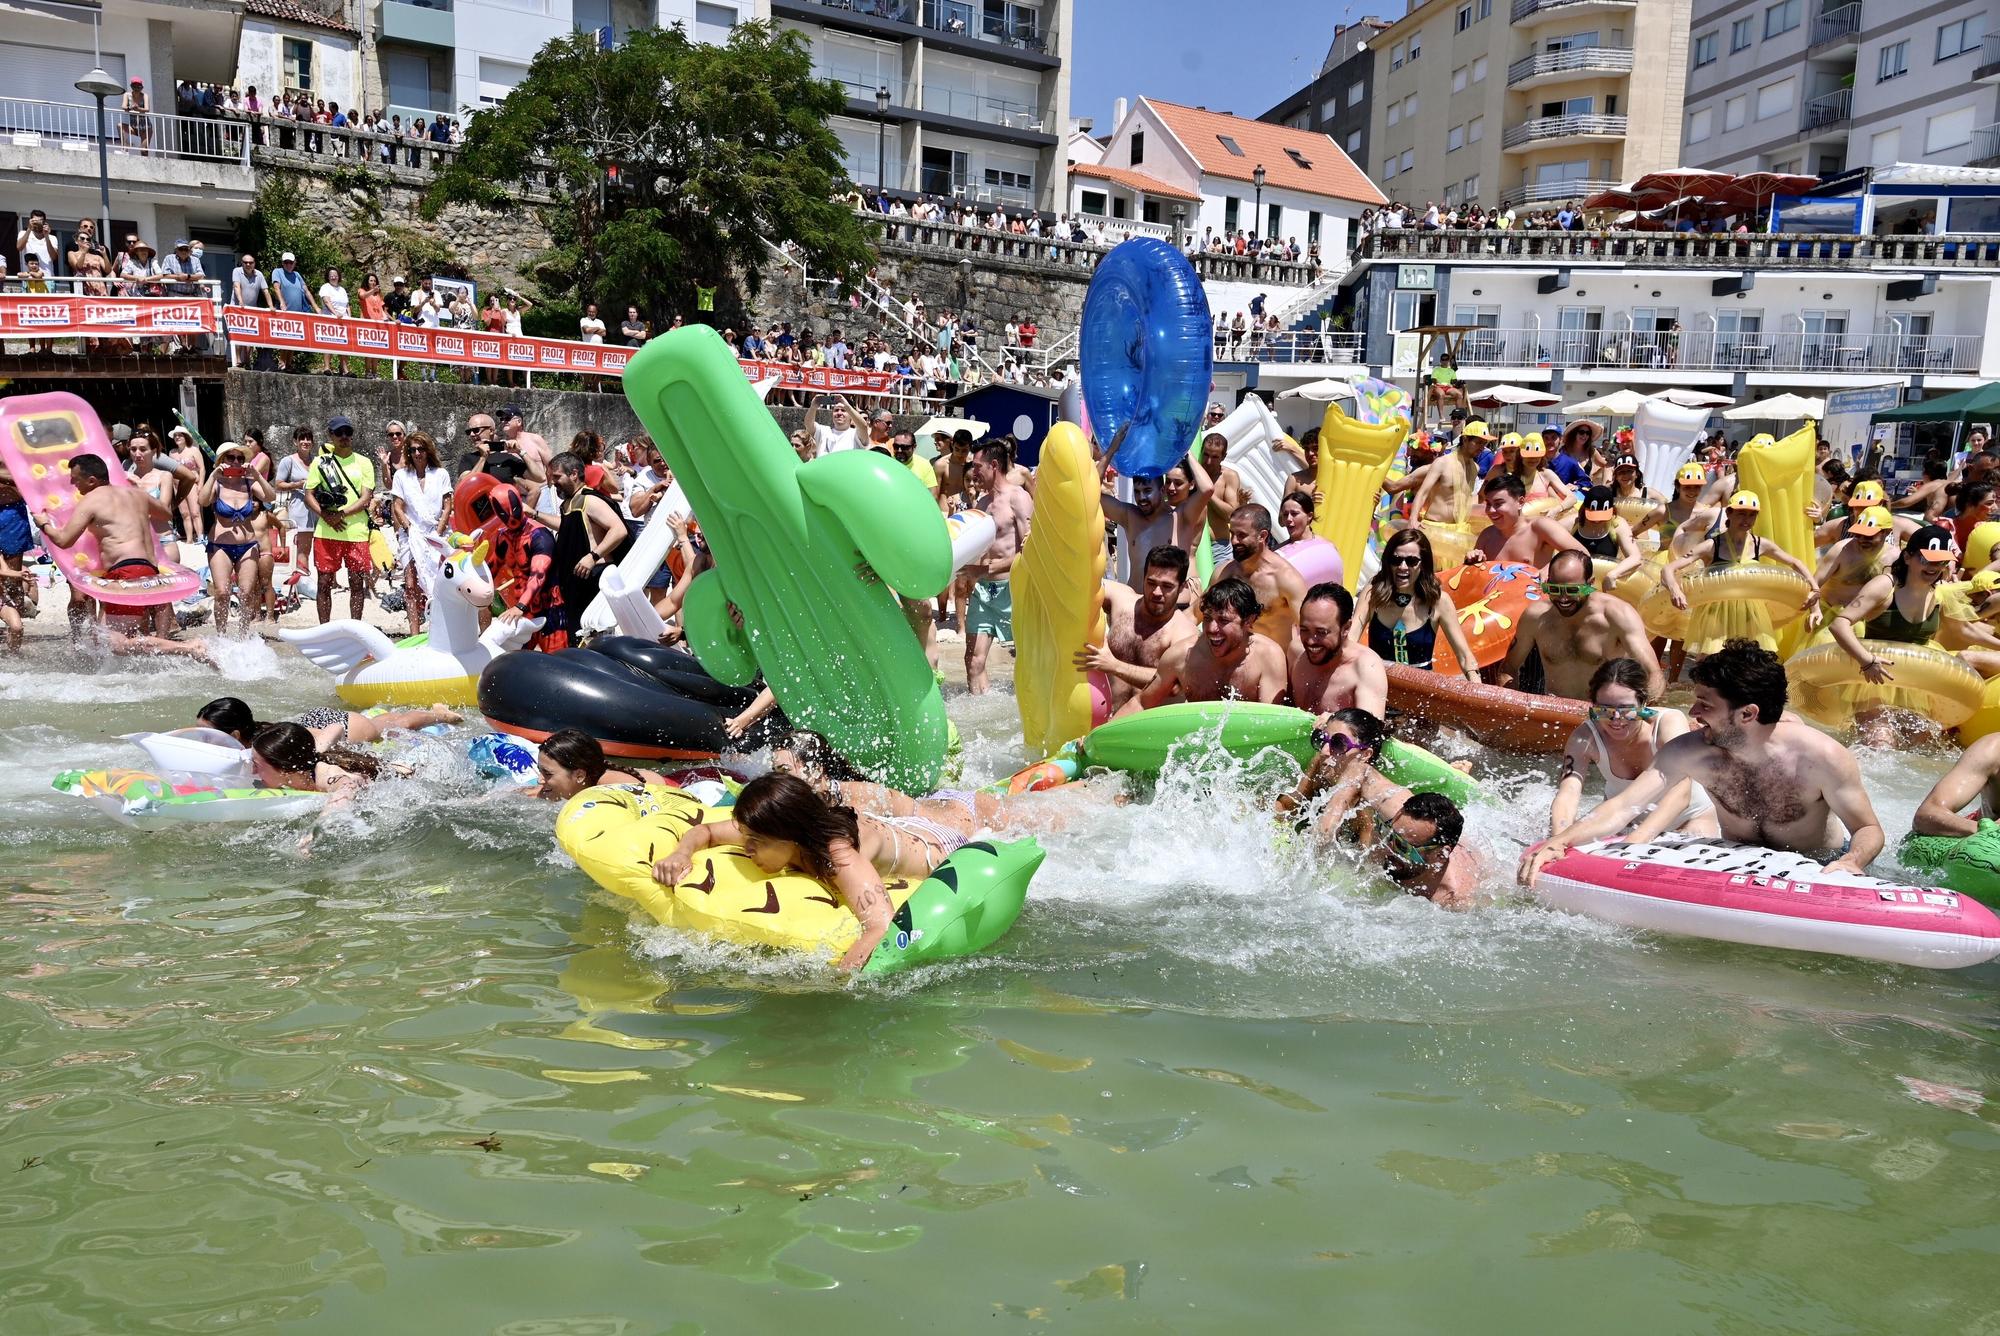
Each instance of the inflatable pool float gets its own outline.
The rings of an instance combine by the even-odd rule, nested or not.
[[[1330,403],[1324,414],[1317,449],[1315,482],[1322,498],[1311,530],[1337,547],[1344,571],[1357,583],[1370,524],[1386,474],[1410,427],[1400,416],[1372,426],[1348,417],[1337,403]]]
[[[366,621],[343,619],[312,627],[280,630],[281,638],[296,645],[316,666],[338,675],[335,691],[342,702],[358,710],[378,706],[426,706],[438,702],[454,708],[473,705],[481,671],[506,652],[526,643],[543,625],[540,617],[509,623],[495,618],[482,634],[477,615],[492,604],[495,588],[483,540],[468,548],[425,537],[437,559],[430,569],[427,589],[431,610],[428,630],[421,644],[398,644]]]
[[[490,733],[473,737],[468,744],[468,757],[482,778],[524,787],[541,783],[538,761],[538,747],[536,743],[503,733]]]
[[[1702,570],[1679,579],[1688,606],[1684,639],[1690,653],[1699,656],[1714,653],[1728,640],[1739,638],[1754,640],[1768,650],[1779,650],[1779,630],[1804,615],[1808,587],[1802,576],[1788,568],[1758,563]],[[1660,595],[1672,606],[1663,584]]]
[[[1481,527],[1469,520],[1462,522],[1425,519],[1419,522],[1418,526],[1429,541],[1432,549],[1433,569],[1441,572],[1461,568],[1476,543]]]
[[[1034,521],[1010,576],[1014,610],[1016,699],[1029,755],[1050,755],[1101,721],[1108,698],[1107,685],[1074,666],[1073,657],[1086,643],[1102,644],[1106,633],[1102,589],[1106,562],[1105,527],[1098,476],[1087,443],[1078,427],[1060,421],[1048,430],[1037,472]]]
[[[1673,497],[1676,472],[1682,463],[1688,460],[1705,434],[1711,409],[1680,406],[1665,400],[1648,398],[1639,404],[1633,422],[1635,456],[1640,462],[1642,478],[1647,488],[1663,496]]]
[[[753,725],[747,738],[731,739],[725,724],[752,703],[757,691],[716,681],[691,654],[625,636],[596,638],[589,647],[551,653],[513,653],[495,659],[478,681],[478,708],[497,730],[538,743],[560,729],[576,729],[596,739],[608,756],[648,759],[710,760],[729,750],[751,750],[776,740],[789,728],[781,711],[772,711]]]
[[[728,811],[708,808],[678,789],[657,786],[599,787],[581,792],[567,802],[555,821],[557,842],[600,887],[633,902],[656,923],[745,945],[835,958],[859,936],[860,923],[826,884],[799,874],[766,875],[741,849],[726,845],[695,853],[689,878],[671,889],[654,881],[650,868],[694,825],[728,819]],[[972,841],[956,851],[922,882],[894,878],[884,883],[894,909],[893,927],[861,970],[879,975],[987,949],[1017,920],[1031,879],[1046,855],[1033,839],[1008,842]]]
[[[1650,560],[1644,562],[1614,586],[1609,584],[1611,573],[1621,563],[1601,558],[1592,558],[1591,579],[1597,589],[1639,610],[1659,583],[1661,565]]]
[[[1803,855],[1709,839],[1670,836],[1645,844],[1586,843],[1543,866],[1532,882],[1536,894],[1555,906],[1633,928],[1744,944],[1826,953],[1929,968],[1962,968],[2000,957],[2000,919],[1979,902],[1954,891],[1900,885],[1869,876],[1833,871]]]
[[[1963,569],[1968,572],[1976,572],[1983,569],[1994,560],[1996,548],[2000,548],[2000,521],[1984,520],[1973,526],[1968,534],[1965,546]]]
[[[162,732],[144,732],[121,735],[121,740],[131,742],[145,752],[154,771],[233,777],[247,780],[251,774],[250,749],[228,734],[212,728],[197,726]]]
[[[1543,600],[1537,569],[1526,564],[1504,563],[1496,565],[1463,566],[1440,572],[1438,581],[1455,605],[1460,628],[1474,656],[1474,668],[1484,668],[1505,659],[1529,605]],[[1438,673],[1456,677],[1461,667],[1447,640],[1439,635],[1432,660]]]
[[[2000,677],[1985,680],[1983,684],[1978,708],[1958,726],[1956,736],[1961,746],[1968,746],[1983,737],[2000,730]]]
[[[1975,835],[1962,837],[1922,835],[1911,831],[1897,849],[1897,861],[1904,867],[1938,876],[1946,888],[1987,900],[2000,896],[2000,823],[1982,817]]]
[[[1301,465],[1299,458],[1274,448],[1286,437],[1262,396],[1250,392],[1214,427],[1198,433],[1202,441],[1219,433],[1227,443],[1223,460],[1225,467],[1233,469],[1256,503],[1263,504],[1275,516]]]
[[[982,558],[998,536],[996,526],[990,515],[980,509],[964,509],[945,517],[951,543],[951,562],[953,571],[958,571]],[[1041,472],[1037,471],[1037,497],[1039,502]],[[1039,504],[1036,519],[1040,519]]]
[[[1125,430],[1112,464],[1122,476],[1158,477],[1193,449],[1213,378],[1213,329],[1206,293],[1199,275],[1178,248],[1158,238],[1140,237],[1121,242],[1099,260],[1086,293],[1078,339],[1084,402],[1098,439],[1107,444]]]
[[[71,481],[68,466],[71,459],[89,454],[106,462],[111,487],[135,487],[110,444],[99,417],[84,399],[66,392],[16,396],[0,401],[0,461],[32,513],[45,513],[61,525],[82,495]],[[67,551],[41,544],[71,587],[108,606],[141,607],[177,602],[201,591],[205,574],[174,563],[176,552],[163,545],[157,533],[152,538],[151,557],[159,572],[138,580],[111,580],[102,575],[105,563],[96,538],[86,529]]]
[[[1855,714],[1873,708],[1892,708],[1912,711],[1950,729],[1967,722],[1981,706],[1986,682],[1963,659],[1933,644],[1864,641],[1869,651],[1889,666],[1894,682],[1882,686],[1864,680],[1860,665],[1836,643],[1818,644],[1799,651],[1786,661],[1786,672],[1792,689],[1791,703],[1802,715],[1828,727],[1840,728],[1852,724]]]
[[[1462,730],[1489,747],[1531,755],[1561,754],[1573,729],[1587,717],[1588,703],[1555,696],[1533,695],[1493,685],[1469,682],[1462,677],[1392,663],[1384,665],[1388,678],[1388,704],[1392,710]]]
[[[1809,570],[1816,567],[1818,556],[1814,539],[1814,524],[1805,509],[1815,498],[1814,486],[1817,425],[1809,420],[1799,429],[1779,440],[1762,432],[1744,444],[1737,456],[1738,488],[1756,492],[1762,503],[1753,532],[1804,563]],[[1788,657],[1806,640],[1806,627],[1774,613],[1775,647],[1782,656]],[[1707,652],[1695,648],[1691,641],[1690,652]]]
[[[689,496],[716,564],[688,584],[682,615],[691,648],[709,673],[725,683],[748,685],[761,670],[781,705],[799,726],[818,731],[866,773],[907,792],[929,792],[936,784],[946,750],[946,719],[938,682],[896,595],[920,600],[938,595],[952,577],[950,541],[935,499],[911,471],[873,450],[842,451],[801,463],[719,334],[705,326],[689,326],[654,338],[635,354],[623,373],[624,393]]]
[[[1277,552],[1297,570],[1308,588],[1321,583],[1344,584],[1344,567],[1339,549],[1325,539],[1311,534],[1300,540],[1284,544]]]
[[[122,823],[144,830],[157,830],[180,824],[283,819],[315,811],[325,803],[325,793],[260,788],[248,777],[132,770],[73,770],[58,774],[52,782],[54,790],[87,802]]]
[[[1480,796],[1480,789],[1467,773],[1453,766],[1426,749],[1391,736],[1384,743],[1375,765],[1376,770],[1390,781],[1414,792],[1438,793],[1450,798],[1463,812]]]
[[[1080,740],[1073,740],[1048,759],[1022,768],[1009,777],[984,786],[980,791],[995,796],[1016,796],[1026,793],[1047,791],[1076,781],[1081,773]]]

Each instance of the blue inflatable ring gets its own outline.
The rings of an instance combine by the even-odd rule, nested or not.
[[[1192,265],[1174,246],[1155,238],[1134,238],[1117,245],[1098,264],[1086,296],[1079,339],[1083,393],[1094,435],[1107,445],[1122,427],[1130,426],[1112,463],[1122,475],[1157,478],[1191,451],[1206,407],[1213,374],[1212,322],[1204,288]]]

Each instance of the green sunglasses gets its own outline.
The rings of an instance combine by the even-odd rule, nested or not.
[[[1543,593],[1552,598],[1582,598],[1596,591],[1594,583],[1587,581],[1579,584],[1565,584],[1544,582],[1540,585]]]

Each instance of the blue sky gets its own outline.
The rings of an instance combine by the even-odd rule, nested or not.
[[[1073,17],[1071,115],[1095,118],[1095,134],[1109,132],[1114,99],[1145,95],[1254,118],[1308,81],[1318,70],[1337,24],[1371,13],[1387,17],[1403,13],[1403,0],[1367,5],[1345,0],[1119,0],[1075,0]]]

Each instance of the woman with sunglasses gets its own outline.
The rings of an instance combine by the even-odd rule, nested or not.
[[[1331,714],[1315,736],[1325,738],[1314,766],[1318,784],[1331,792],[1315,826],[1322,837],[1330,839],[1347,830],[1372,864],[1405,891],[1452,910],[1475,905],[1483,860],[1462,845],[1463,814],[1451,799],[1439,793],[1415,793],[1388,780],[1375,769],[1370,758],[1380,753],[1382,724],[1358,709]]]
[[[1606,798],[1617,796],[1650,768],[1662,744],[1689,731],[1689,720],[1680,710],[1647,705],[1648,670],[1632,658],[1614,658],[1601,665],[1590,680],[1588,718],[1572,732],[1564,753],[1550,820],[1551,834],[1567,829],[1578,817],[1585,782],[1593,766],[1602,775]],[[1648,809],[1644,823],[1650,836],[1672,831],[1708,836],[1720,834],[1717,819],[1705,789],[1684,778],[1671,788],[1654,808]]]
[[[441,464],[433,437],[418,430],[404,437],[401,467],[394,470],[390,494],[392,518],[397,536],[397,559],[403,577],[410,635],[421,635],[427,609],[424,559],[418,555],[425,535],[447,535],[450,527],[449,503],[452,483]]]
[[[1461,665],[1461,674],[1469,681],[1479,681],[1474,656],[1460,627],[1457,608],[1436,577],[1430,541],[1420,528],[1397,531],[1383,546],[1380,571],[1361,596],[1350,635],[1372,649],[1384,662],[1432,669],[1436,640],[1441,634]]]

